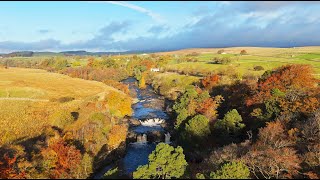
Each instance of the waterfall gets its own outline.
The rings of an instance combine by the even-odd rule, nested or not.
[[[165,135],[165,143],[170,144],[170,138],[171,136],[169,132],[166,134]]]
[[[145,134],[143,134],[142,139],[141,138],[142,143],[146,143],[147,141],[147,135]]]
[[[151,127],[154,126],[158,126],[164,122],[166,120],[158,118],[154,118],[152,119],[148,119],[143,121],[139,120],[142,126],[147,126]]]
[[[141,142],[141,137],[142,139],[141,135],[137,135],[137,142]]]
[[[137,135],[137,142],[140,143],[147,143],[147,135],[145,134],[141,135]]]

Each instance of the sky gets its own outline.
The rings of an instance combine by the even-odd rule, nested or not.
[[[229,47],[242,46],[277,47],[309,46],[320,45],[320,2],[290,1],[187,1],[77,1],[46,1],[42,2],[32,1],[26,2],[0,1],[0,53],[6,53],[16,51],[55,51],[84,50],[93,52],[104,51],[162,51],[189,48]]]

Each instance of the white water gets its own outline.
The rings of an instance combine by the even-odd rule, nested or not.
[[[165,143],[170,144],[171,143],[170,140],[171,136],[169,132],[165,134]]]
[[[158,118],[154,118],[152,119],[148,119],[144,121],[139,120],[142,126],[147,126],[151,127],[154,126],[158,126],[163,123],[164,123],[165,120],[163,119]]]
[[[141,135],[138,135],[137,138],[137,143],[147,143],[147,135],[145,134]]]

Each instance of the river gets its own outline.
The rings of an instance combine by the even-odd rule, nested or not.
[[[138,166],[148,164],[148,156],[155,148],[157,143],[162,142],[170,143],[170,134],[166,132],[163,125],[169,118],[168,114],[164,110],[164,98],[154,92],[151,86],[149,85],[144,89],[139,89],[137,86],[137,82],[135,78],[129,78],[121,82],[129,85],[130,92],[132,97],[136,97],[139,101],[131,106],[134,112],[131,118],[140,121],[140,125],[134,126],[129,126],[129,131],[134,134],[136,138],[135,142],[131,142],[127,144],[126,148],[126,152],[125,156],[116,163],[105,167],[103,170],[95,174],[94,179],[100,179],[103,175],[108,170],[117,166],[121,177],[125,177],[132,178],[132,173],[136,170]],[[157,138],[151,136],[152,133],[157,134]]]

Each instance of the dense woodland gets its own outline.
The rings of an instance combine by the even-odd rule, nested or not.
[[[121,91],[128,96],[118,93],[110,93],[102,102],[94,101],[83,104],[76,113],[89,114],[87,118],[80,121],[72,121],[75,117],[66,112],[60,111],[51,117],[56,119],[56,125],[44,128],[41,136],[24,142],[0,144],[0,178],[88,178],[105,159],[118,158],[114,151],[120,148],[125,141],[128,127],[121,121],[132,114],[129,88],[120,81],[131,76],[139,80],[139,88],[145,88],[150,83],[156,92],[162,95],[170,101],[170,107],[172,114],[172,125],[176,146],[160,143],[149,157],[149,163],[138,168],[133,174],[133,178],[189,178],[206,179],[247,178],[277,179],[288,178],[304,178],[313,179],[320,178],[320,82],[313,74],[313,69],[310,65],[300,64],[289,64],[265,71],[263,67],[256,66],[258,71],[264,71],[260,76],[242,76],[232,69],[228,69],[218,72],[176,72],[184,75],[195,76],[200,76],[199,80],[188,84],[180,79],[159,78],[157,74],[167,72],[166,65],[173,61],[180,63],[187,62],[197,62],[198,53],[192,53],[185,56],[159,55],[153,54],[147,57],[134,55],[97,57],[93,56],[83,57],[72,56],[50,57],[38,59],[22,60],[11,58],[0,59],[3,68],[19,67],[44,69],[50,72],[66,74],[71,77],[102,82]],[[219,64],[228,64],[237,60],[230,58],[213,58],[210,63]],[[151,72],[150,68],[160,68],[160,72]],[[243,56],[249,52],[244,50],[238,53]],[[63,102],[69,99],[59,99]],[[105,178],[114,177],[106,175]]]

